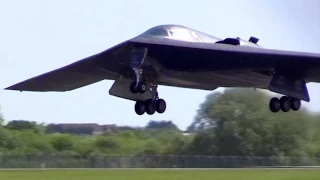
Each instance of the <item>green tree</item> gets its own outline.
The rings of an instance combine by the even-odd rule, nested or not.
[[[1,106],[0,109],[0,129],[2,125],[3,126],[4,121],[1,111]]]
[[[96,138],[95,143],[95,147],[102,152],[103,152],[107,154],[121,154],[121,152],[117,151],[120,147],[120,144],[116,139],[109,136],[100,136]]]
[[[189,154],[188,151],[188,147],[192,139],[192,137],[180,135],[178,135],[171,137],[167,137],[167,140],[168,142],[164,148],[165,148],[163,151],[164,154],[175,155],[180,155]]]
[[[100,154],[100,151],[95,148],[95,141],[94,137],[79,137],[74,140],[74,150],[76,154],[82,155],[97,154],[97,153]]]
[[[55,134],[51,137],[50,144],[58,151],[69,151],[73,150],[74,146],[74,142],[71,135],[63,134]]]
[[[195,132],[207,129],[209,129],[216,124],[214,119],[210,119],[210,115],[212,106],[213,106],[222,94],[221,92],[215,92],[208,95],[207,94],[205,101],[202,103],[201,103],[194,120],[191,124],[187,129],[188,132]]]
[[[216,141],[218,141],[218,139],[216,138],[214,133],[210,132],[205,132],[206,131],[198,133],[193,140],[189,145],[188,150],[188,154],[199,155],[217,155],[218,148],[217,145]]]
[[[6,126],[5,124],[5,128],[12,130],[20,130],[18,131],[27,130],[31,130],[35,132],[35,133],[39,133],[41,130],[40,126],[35,122],[34,121],[18,120],[12,120],[11,122],[10,120]]]
[[[178,127],[171,121],[166,121],[164,120],[160,121],[156,121],[153,120],[149,121],[145,128],[146,129],[169,129],[178,130]]]
[[[264,91],[255,91],[244,88],[242,89],[228,89],[222,93],[216,93],[213,95],[209,95],[206,101],[213,101],[201,104],[194,122],[192,124],[193,129],[200,130],[204,130],[213,134],[211,137],[207,134],[200,134],[196,137],[192,147],[195,152],[201,153],[206,148],[211,147],[212,151],[206,153],[221,155],[252,155],[261,156],[284,155],[306,155],[302,144],[306,142],[308,130],[307,125],[308,118],[307,113],[303,110],[298,112],[280,113],[275,114],[270,112],[268,108],[268,102],[270,98]],[[211,145],[200,143],[199,142],[205,141],[210,137]]]
[[[161,149],[162,151],[160,143],[154,139],[148,139],[150,140],[145,141],[144,147],[142,151],[138,154],[148,155],[152,155],[161,154]]]
[[[308,123],[308,142],[306,143],[305,144],[306,149],[309,156],[318,157],[320,157],[320,130],[319,132],[320,126],[320,120],[319,122],[320,117],[320,113],[311,113],[309,119],[310,123]]]
[[[17,138],[12,132],[2,127],[0,127],[0,149],[2,149],[4,151],[9,151],[22,146],[22,141]]]

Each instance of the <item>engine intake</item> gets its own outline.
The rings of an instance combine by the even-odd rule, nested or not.
[[[238,39],[232,38],[227,38],[221,41],[215,42],[219,44],[219,43],[222,44],[236,45],[240,45],[240,41]]]

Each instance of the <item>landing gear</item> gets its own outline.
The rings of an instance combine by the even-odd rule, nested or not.
[[[136,46],[136,47],[132,49],[131,60],[130,65],[134,72],[136,77],[135,81],[130,84],[130,91],[134,94],[141,93],[141,94],[146,92],[147,88],[145,79],[142,79],[142,77],[143,71],[142,66],[147,55],[148,49],[143,47],[140,47]],[[147,115],[152,115],[156,112],[160,113],[164,113],[166,109],[166,103],[163,99],[159,99],[158,95],[157,86],[156,84],[151,84],[150,90],[152,95],[152,97],[144,101],[137,101],[135,105],[135,110],[136,114],[141,115],[145,113],[149,114]]]
[[[160,113],[160,114],[165,112],[166,108],[166,104],[165,100],[159,98],[158,96],[157,85],[155,84],[151,84],[151,88],[150,89],[152,94],[152,98],[150,98],[145,101],[137,101],[135,105],[135,110],[136,114],[141,115],[145,113],[146,113],[149,115],[153,115],[155,112]]]
[[[269,105],[270,111],[275,113],[280,111],[280,110],[284,112],[289,112],[292,108],[292,110],[297,111],[300,109],[301,105],[301,100],[295,98],[291,98],[286,96],[284,96],[280,98],[281,99],[275,97],[271,99]]]

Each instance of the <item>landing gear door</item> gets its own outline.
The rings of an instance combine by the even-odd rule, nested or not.
[[[310,99],[306,83],[303,79],[299,79],[289,78],[285,76],[278,75],[274,75],[269,85],[269,90],[274,92],[286,95],[290,97],[293,97],[308,102],[311,100]]]
[[[144,101],[148,99],[152,96],[151,92],[149,91],[148,90],[150,87],[151,86],[147,84],[146,86],[147,90],[146,92],[142,94],[143,93],[139,93],[133,94],[130,90],[130,84],[132,83],[132,79],[125,78],[122,76],[120,76],[113,84],[109,91],[109,94],[114,96],[126,99],[136,101],[140,101],[138,100]]]

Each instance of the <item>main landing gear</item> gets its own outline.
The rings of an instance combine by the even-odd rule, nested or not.
[[[147,99],[146,101],[137,101],[135,105],[135,110],[136,114],[141,115],[142,115],[145,113],[149,114],[147,115],[152,115],[156,112],[160,113],[164,113],[166,109],[166,104],[165,100],[161,99],[159,99],[157,89],[157,85],[153,84],[151,84],[151,88],[150,89],[152,93],[152,98]],[[137,87],[135,87],[136,82],[133,82],[130,87],[131,92],[133,93],[140,92],[138,93],[143,93],[146,91],[142,89],[146,87],[144,83],[140,83],[139,82]]]
[[[273,92],[285,95],[280,98],[273,98],[270,100],[269,107],[271,111],[275,113],[280,111],[280,110],[284,112],[289,112],[290,110],[297,111],[301,108],[301,102],[302,100],[307,102],[311,101],[310,100],[305,78],[295,76],[297,77],[290,76],[290,72],[289,74],[285,74],[281,73],[271,72],[272,76],[272,78],[269,84],[268,89]]]
[[[157,88],[158,86],[155,84],[151,84],[150,90],[152,95],[152,97],[144,101],[137,101],[135,105],[135,110],[136,114],[141,115],[142,115],[145,113],[149,114],[147,115],[152,115],[156,112],[160,113],[164,113],[166,109],[166,104],[165,100],[159,98]],[[130,88],[131,93],[135,94],[138,93],[145,93],[147,89],[146,83],[141,81],[137,82],[136,81],[131,83]]]
[[[140,93],[144,93],[147,91],[147,87],[146,83],[142,79],[142,72],[143,74],[142,66],[146,57],[148,50],[147,48],[137,47],[132,50],[131,61],[131,66],[136,76],[136,80],[135,81],[131,83],[130,88],[131,93],[135,94]],[[152,95],[152,97],[144,101],[137,101],[135,105],[135,110],[136,114],[141,115],[145,113],[149,114],[147,115],[152,115],[156,112],[160,113],[164,113],[166,109],[166,104],[165,100],[159,98],[157,88],[157,84],[151,84],[150,90]]]
[[[288,112],[292,109],[294,111],[298,111],[300,109],[301,105],[301,100],[294,98],[293,98],[286,96],[282,96],[280,99],[275,97],[270,100],[269,107],[271,111],[275,113],[280,111],[280,110],[284,112]]]

